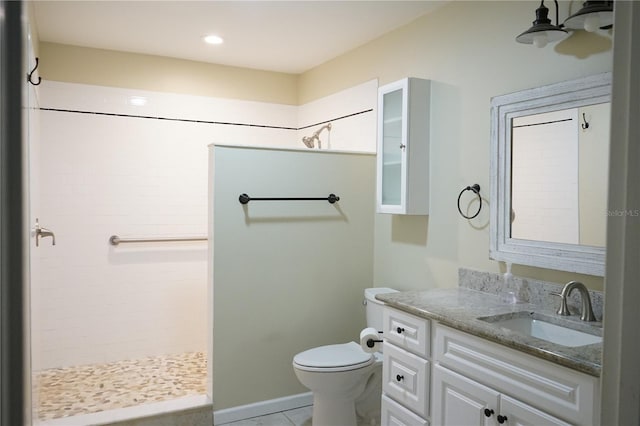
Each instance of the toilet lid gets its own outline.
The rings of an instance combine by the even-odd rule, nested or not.
[[[352,366],[357,366],[361,364],[367,364],[371,362],[373,355],[369,353],[364,352],[360,346],[354,342],[348,342],[350,343],[322,346],[307,350],[297,354],[294,358],[294,363],[303,366],[319,368],[330,368]]]

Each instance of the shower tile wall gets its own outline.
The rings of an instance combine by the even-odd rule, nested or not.
[[[378,79],[369,81],[335,94],[313,101],[301,106],[298,111],[298,127],[301,128],[297,133],[296,143],[300,143],[302,137],[308,136],[319,127],[313,124],[323,123],[333,118],[349,116],[349,120],[333,121],[330,134],[323,133],[321,138],[322,142],[322,149],[341,150],[375,153],[377,128],[376,121]]]
[[[41,225],[55,231],[56,245],[52,246],[51,239],[41,239],[38,249],[32,241],[32,249],[39,261],[39,279],[32,284],[34,370],[107,362],[153,355],[205,351],[207,342],[206,279],[207,242],[130,244],[113,247],[107,243],[111,235],[138,237],[207,235],[207,145],[215,142],[265,144],[293,140],[295,131],[244,127],[43,110],[40,115],[41,136],[34,164],[39,164],[40,208],[35,214]],[[152,93],[45,81],[40,88],[40,107],[85,111],[264,124],[295,127],[295,107]],[[129,106],[126,100],[133,96],[145,96],[149,102],[143,107]]]

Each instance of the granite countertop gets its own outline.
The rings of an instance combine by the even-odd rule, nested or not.
[[[422,318],[438,321],[442,324],[552,362],[596,377],[600,377],[602,344],[598,343],[577,347],[564,346],[514,332],[491,324],[478,318],[524,311],[541,313],[552,320],[554,317],[561,321],[570,321],[579,329],[601,335],[601,323],[584,323],[574,316],[566,318],[532,304],[524,303],[511,304],[502,302],[497,295],[464,288],[453,288],[380,294],[376,298],[395,308]]]

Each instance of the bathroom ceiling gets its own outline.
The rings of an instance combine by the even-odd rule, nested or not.
[[[300,73],[370,41],[439,7],[445,1],[370,1],[366,0],[344,1],[153,1],[63,1],[47,0],[32,2],[36,27],[40,41],[163,56],[249,68],[290,73]],[[214,33],[224,38],[225,43],[221,45],[208,45],[202,41],[203,36]]]

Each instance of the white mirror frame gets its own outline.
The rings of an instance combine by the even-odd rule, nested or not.
[[[611,102],[611,72],[535,88],[492,98],[491,105],[491,147],[490,170],[491,192],[490,217],[490,259],[512,263],[599,276],[604,276],[605,248],[572,244],[528,240],[511,238],[511,123],[513,118],[600,103]]]

